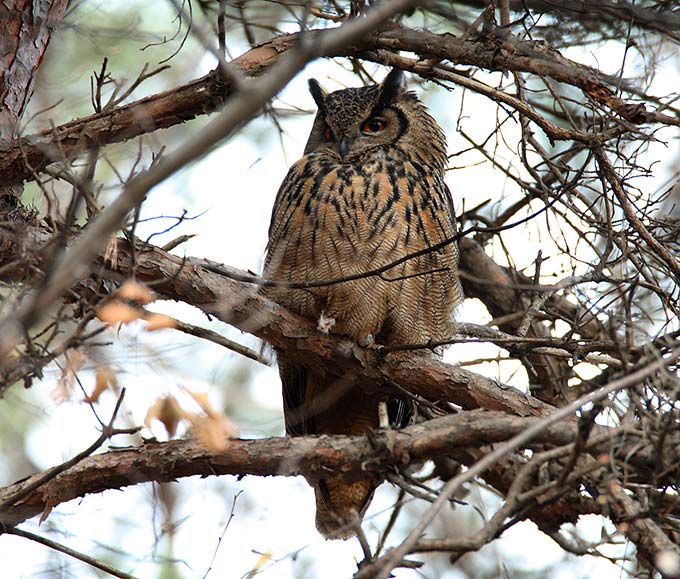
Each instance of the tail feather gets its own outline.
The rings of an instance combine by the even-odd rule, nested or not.
[[[360,524],[361,519],[371,500],[377,485],[374,481],[365,480],[349,483],[341,477],[328,477],[313,484],[316,498],[316,526],[319,532],[327,539],[348,539],[354,536],[356,527]]]
[[[278,359],[283,388],[284,412],[287,435],[296,436],[312,434],[331,434],[360,435],[368,433],[379,427],[378,420],[378,407],[382,398],[348,378],[331,379],[300,366],[288,362],[280,353]],[[320,533],[328,539],[345,539],[353,537],[379,483],[370,473],[366,473],[366,478],[351,483],[340,476],[329,476],[321,480],[309,480],[310,485],[314,488],[317,508],[316,525]],[[388,421],[391,425],[402,426],[409,422],[412,412],[411,407],[398,399],[390,399],[388,403]]]

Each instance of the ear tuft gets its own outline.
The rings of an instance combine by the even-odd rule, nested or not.
[[[374,111],[378,112],[384,108],[405,89],[405,79],[403,71],[394,67],[380,85],[380,95],[374,109]]]
[[[391,93],[393,96],[401,92],[405,89],[405,76],[403,71],[394,67],[381,83],[382,87],[382,91]]]
[[[327,95],[326,91],[324,90],[316,79],[309,79],[308,82],[309,90],[318,108],[323,111],[325,108],[325,99]]]

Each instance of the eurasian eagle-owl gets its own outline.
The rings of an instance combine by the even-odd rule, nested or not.
[[[309,81],[310,92],[319,108],[302,158],[291,167],[278,192],[272,214],[264,273],[266,279],[304,282],[336,279],[373,270],[455,236],[456,224],[452,200],[443,178],[447,165],[446,141],[442,130],[413,92],[405,91],[403,73],[393,69],[381,84],[326,93],[315,79]],[[308,318],[319,319],[329,331],[351,337],[364,345],[420,344],[445,339],[451,334],[453,311],[463,298],[458,276],[458,250],[455,242],[395,266],[382,274],[316,288],[267,287],[267,296],[292,311]],[[314,368],[293,364],[282,350],[277,355],[282,383],[285,423],[287,435],[328,434],[361,435],[379,427],[379,404],[386,399],[348,378],[331,379]],[[352,482],[332,474],[309,483],[315,488],[318,530],[329,539],[350,537],[380,481],[368,476]]]

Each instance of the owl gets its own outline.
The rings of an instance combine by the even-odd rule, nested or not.
[[[321,281],[361,274],[392,263],[405,256],[433,246],[455,235],[456,223],[452,200],[444,179],[448,158],[444,133],[412,91],[405,90],[403,72],[395,69],[379,84],[327,93],[314,78],[308,83],[318,110],[303,156],[290,169],[277,194],[271,220],[263,275],[268,279],[282,281]],[[321,287],[294,289],[277,286],[266,288],[267,296],[293,312],[318,321],[320,329],[349,337],[366,346],[421,344],[450,337],[454,311],[463,296],[458,276],[458,248],[452,243],[392,267],[380,276],[369,276]],[[289,436],[324,434],[363,435],[379,427],[379,414],[386,408],[398,408],[374,389],[351,378],[332,378],[315,367],[306,367],[290,361],[282,350],[277,355],[282,386],[285,427]],[[352,536],[380,481],[368,475],[353,481],[332,473],[322,478],[309,481],[316,493],[316,527],[326,538],[347,538]]]

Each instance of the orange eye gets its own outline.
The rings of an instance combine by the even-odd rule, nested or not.
[[[330,128],[326,125],[324,129],[323,134],[324,140],[328,142],[332,140],[332,132]]]
[[[379,117],[372,117],[363,122],[360,129],[362,133],[367,134],[374,134],[382,132],[387,126],[387,122],[385,118]]]

